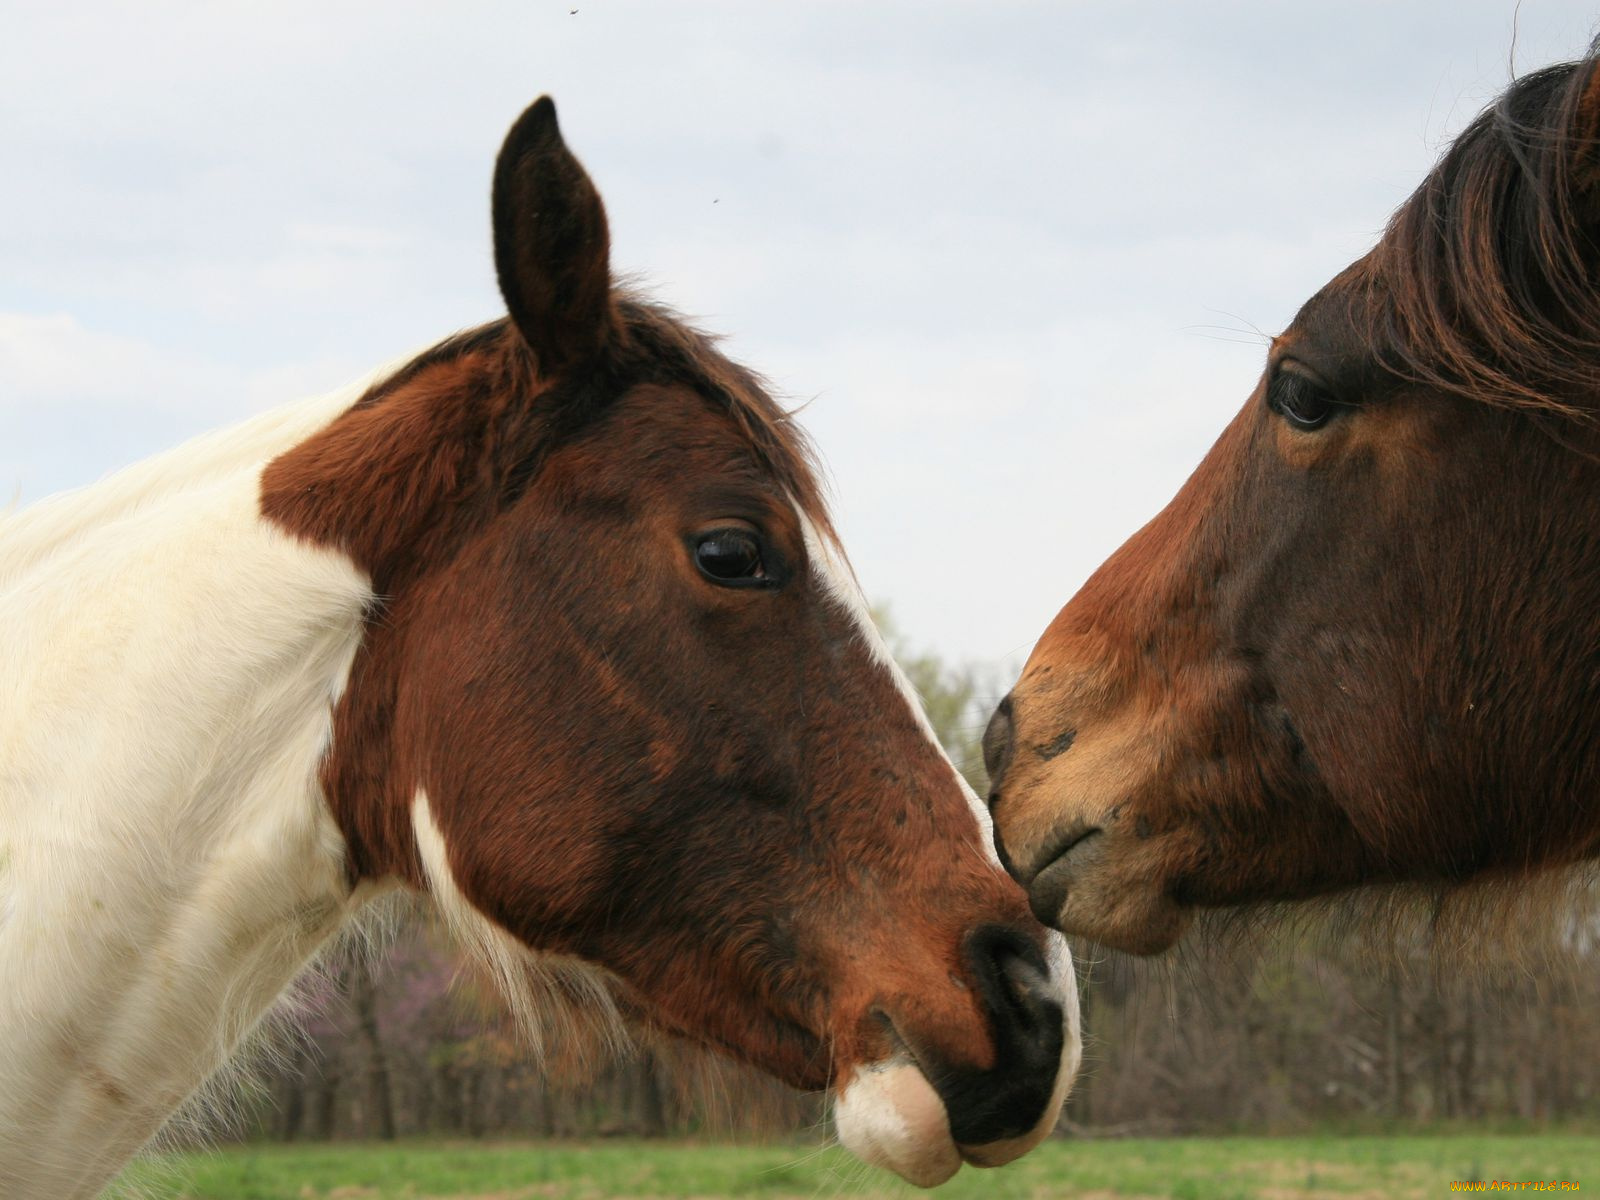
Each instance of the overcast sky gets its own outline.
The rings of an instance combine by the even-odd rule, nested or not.
[[[508,124],[541,91],[556,97],[564,130],[609,205],[616,265],[715,332],[798,403],[832,471],[840,524],[861,579],[916,644],[1014,671],[1055,612],[1103,557],[1163,505],[1253,386],[1264,346],[1314,289],[1368,245],[1447,141],[1510,77],[1513,0],[1101,3],[521,0],[515,3],[3,3],[0,18],[0,497],[38,498],[260,409],[325,389],[500,311],[488,246],[487,195],[492,158]],[[1591,1],[1523,0],[1514,50],[1520,71],[1581,54],[1600,15]]]

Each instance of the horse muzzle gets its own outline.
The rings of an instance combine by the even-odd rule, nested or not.
[[[889,1006],[875,1007],[868,1019],[877,1022],[891,1049],[885,1057],[856,1067],[837,1094],[836,1123],[841,1142],[861,1159],[894,1172],[918,1186],[931,1187],[948,1180],[964,1162],[981,1167],[1001,1166],[1032,1149],[1053,1130],[1081,1057],[1076,986],[1065,942],[1049,934],[1042,948],[1029,937],[1003,927],[985,927],[969,936],[966,949],[975,989],[994,1051],[983,1067],[960,1061],[938,1047],[937,1030],[920,1028]]]
[[[1192,911],[1174,900],[1170,886],[1173,864],[1182,849],[1169,830],[1157,830],[1142,814],[1141,798],[1149,795],[1163,755],[1149,724],[1124,711],[1111,721],[1028,702],[1015,692],[1005,699],[990,722],[983,744],[992,782],[989,803],[995,824],[995,844],[1004,867],[1025,890],[1034,916],[1048,926],[1134,954],[1156,954],[1175,943],[1189,923]]]

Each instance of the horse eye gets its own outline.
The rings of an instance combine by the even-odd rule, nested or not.
[[[700,535],[695,542],[693,550],[696,564],[702,574],[714,582],[725,584],[744,584],[766,581],[767,575],[763,561],[760,540],[752,531],[736,527],[713,530]]]
[[[1294,427],[1304,430],[1314,430],[1323,426],[1340,410],[1348,406],[1335,399],[1327,390],[1301,374],[1279,370],[1269,385],[1267,401],[1269,408],[1281,415]]]

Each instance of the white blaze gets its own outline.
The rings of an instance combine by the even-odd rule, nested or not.
[[[979,1146],[956,1146],[943,1102],[917,1066],[901,1057],[861,1067],[840,1087],[834,1116],[842,1144],[864,1160],[891,1170],[919,1186],[932,1187],[953,1175],[963,1159],[982,1166],[999,1166],[1020,1156],[1050,1135],[1082,1058],[1078,999],[1070,952],[1063,936],[1052,931],[1047,936],[1046,955],[1050,976],[1060,995],[1063,1011],[1063,1053],[1052,1095],[1036,1127],[1023,1136]],[[880,667],[889,674],[930,743],[947,762],[952,777],[967,799],[977,825],[978,840],[997,872],[1002,870],[994,845],[992,820],[987,808],[948,758],[916,693],[876,627],[858,583],[831,541],[823,537],[797,506],[814,575],[827,593],[854,618],[861,638]]]

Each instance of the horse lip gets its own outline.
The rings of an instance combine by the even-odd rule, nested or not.
[[[891,1015],[884,1008],[874,1005],[869,1014],[881,1024],[890,1042],[891,1052],[889,1056],[875,1065],[880,1068],[892,1065],[909,1066],[920,1073],[945,1107],[946,1122],[950,1119],[948,1104],[934,1081],[934,1077],[907,1039],[900,1031]],[[967,1161],[967,1153],[960,1143],[955,1142],[952,1134],[951,1141],[962,1160]]]
[[[874,1005],[869,1011],[869,1015],[876,1019],[884,1029],[891,1046],[891,1055],[884,1061],[892,1061],[899,1057],[908,1062],[920,1071],[923,1069],[914,1052],[898,1029],[892,1016],[880,1006]]]
[[[931,1076],[916,1052],[907,1039],[899,1030],[892,1016],[882,1007],[875,1005],[868,1011],[882,1026],[890,1043],[891,1053],[876,1065],[881,1066],[897,1063],[912,1066],[933,1086]]]
[[[1030,907],[1036,918],[1043,924],[1056,926],[1071,889],[1073,875],[1077,863],[1073,861],[1075,851],[1103,832],[1101,827],[1079,822],[1065,830],[1052,844],[1048,853],[1027,888]]]
[[[1025,887],[1031,887],[1037,879],[1077,846],[1095,834],[1102,831],[1101,826],[1093,824],[1086,820],[1080,819],[1059,830],[1035,859],[1039,865],[1028,880],[1023,881]]]

